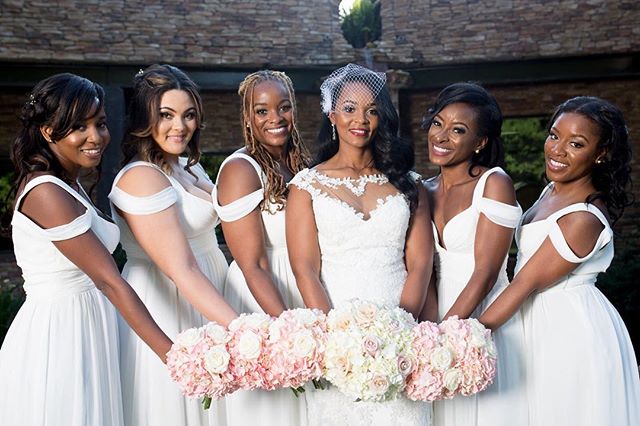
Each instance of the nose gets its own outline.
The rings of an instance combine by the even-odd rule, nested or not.
[[[363,124],[367,124],[369,123],[369,119],[367,111],[366,110],[364,111],[359,112],[361,113],[356,114],[356,122],[362,123]]]
[[[95,143],[102,142],[106,142],[109,140],[110,136],[108,128],[104,127],[105,128],[99,128],[96,126],[88,126],[88,132],[87,140]]]
[[[269,122],[274,123],[278,123],[282,120],[282,115],[279,109],[273,109],[275,110],[271,110],[268,112],[268,116],[267,118]]]
[[[440,143],[445,141],[448,135],[448,131],[442,127],[437,127],[431,126],[429,131],[430,135],[434,142]]]
[[[549,145],[549,152],[554,155],[561,156],[565,154],[564,144],[563,144],[561,140],[557,140],[551,139],[547,142]]]
[[[178,130],[182,130],[184,127],[185,129],[185,122],[183,118],[178,116],[176,116],[173,121],[172,124],[173,129]]]

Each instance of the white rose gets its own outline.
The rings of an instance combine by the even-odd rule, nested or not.
[[[354,317],[357,323],[361,325],[369,325],[373,323],[376,319],[378,313],[378,309],[376,305],[372,303],[365,302],[360,305],[356,309],[354,313]]]
[[[248,331],[242,335],[238,343],[238,350],[243,359],[255,359],[260,355],[261,351],[261,338],[256,334],[250,331]]]
[[[225,328],[215,323],[209,322],[205,327],[206,334],[217,344],[220,344],[228,341],[229,336]]]
[[[269,329],[269,340],[274,342],[280,340],[281,336],[281,332],[282,326],[280,322],[274,322],[270,324]]]
[[[300,357],[307,357],[311,355],[315,349],[316,345],[315,341],[311,335],[311,333],[301,333],[295,337],[293,344],[294,353]]]
[[[390,384],[388,380],[385,376],[379,375],[375,375],[371,380],[369,384],[369,390],[375,395],[383,395],[388,389]]]
[[[197,328],[193,328],[185,330],[176,337],[176,343],[184,347],[189,348],[193,347],[202,340],[202,331]]]
[[[397,357],[397,345],[393,342],[388,342],[388,343],[384,348],[382,351],[382,356],[386,359],[393,359]]]
[[[223,373],[227,369],[230,358],[230,356],[226,349],[223,345],[213,346],[205,355],[204,358],[205,367],[208,372],[212,374],[216,374]]]
[[[444,347],[438,347],[431,353],[430,360],[431,364],[436,370],[443,371],[449,368],[453,362],[453,358],[452,354],[450,350]]]
[[[443,380],[445,388],[451,392],[453,392],[459,387],[461,380],[462,376],[459,369],[453,368],[445,372],[443,376]]]

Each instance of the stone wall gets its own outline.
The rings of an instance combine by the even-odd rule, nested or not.
[[[179,65],[226,66],[280,66],[346,63],[352,58],[352,50],[342,36],[339,28],[337,0],[285,0],[257,2],[250,0],[159,1],[127,0],[91,0],[58,2],[3,0],[0,18],[0,60],[14,61],[139,64],[163,62]]]
[[[443,1],[383,0],[381,10],[383,32],[382,39],[374,50],[376,60],[392,65],[407,64],[411,66],[482,61],[515,60],[530,58],[603,54],[636,51],[640,50],[640,3],[636,0],[533,1],[527,0],[461,0]]]

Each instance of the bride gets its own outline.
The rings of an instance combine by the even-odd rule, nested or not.
[[[410,171],[414,161],[413,149],[397,137],[398,117],[385,84],[385,75],[351,64],[335,71],[321,86],[322,106],[325,117],[319,137],[321,143],[315,168],[301,170],[291,182],[286,215],[286,231],[291,265],[306,306],[327,311],[352,299],[357,298],[392,306],[400,306],[417,317],[425,303],[432,266],[433,247],[426,193],[415,184],[418,176]],[[412,401],[402,397],[388,402],[354,402],[334,388],[312,392],[308,397],[308,424],[383,425],[431,425],[431,405]]]

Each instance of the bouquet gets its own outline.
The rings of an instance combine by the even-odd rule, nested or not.
[[[369,401],[383,401],[393,399],[404,389],[406,377],[412,372],[415,363],[411,354],[412,328],[415,324],[413,317],[401,308],[389,308],[370,302],[353,300],[345,305],[330,311],[327,317],[327,339],[325,353],[324,377],[346,395],[356,400]]]
[[[495,375],[496,355],[495,346],[491,337],[491,332],[474,318],[461,320],[453,316],[438,325],[430,322],[423,322],[414,328],[412,347],[417,360],[417,366],[407,382],[406,393],[411,400],[430,401],[453,398],[458,393],[467,396],[482,391],[491,384]]]
[[[291,387],[297,397],[299,392],[304,392],[303,386],[306,382],[315,381],[322,376],[322,364],[326,341],[326,316],[318,309],[294,309],[285,311],[269,325],[269,333],[266,346],[268,365],[265,370],[266,376],[263,382],[263,387],[268,390],[285,387]]]
[[[225,328],[215,323],[210,323],[202,327],[188,329],[179,334],[167,355],[167,365],[172,380],[177,383],[184,395],[193,398],[204,398],[203,404],[205,409],[209,408],[212,399],[218,399],[237,389],[234,375],[230,368],[230,354],[227,346],[231,337]]]
[[[261,313],[253,313],[249,314],[242,314],[229,324],[230,338],[228,344],[229,352],[231,356],[229,368],[235,379],[238,388],[249,390],[268,387],[268,383],[265,379],[270,362],[268,357],[267,344],[269,333],[269,328],[273,320],[269,315]]]

